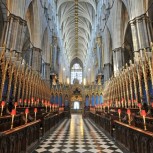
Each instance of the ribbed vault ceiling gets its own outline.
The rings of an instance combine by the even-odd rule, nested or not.
[[[88,48],[91,38],[91,33],[94,25],[92,24],[95,22],[96,8],[96,0],[57,0],[57,9],[59,21],[59,24],[62,36],[64,48],[66,49],[66,52],[70,62],[77,57],[78,58],[84,63],[86,57],[88,52]]]

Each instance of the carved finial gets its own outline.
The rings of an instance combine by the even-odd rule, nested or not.
[[[128,65],[126,62],[126,67],[127,69]]]
[[[2,49],[2,51],[0,55],[0,59],[2,59],[3,58],[5,54],[5,50],[6,50],[4,46]]]
[[[148,60],[148,55],[145,48],[144,49],[145,59]]]
[[[10,62],[13,54],[13,49],[11,47],[10,52],[10,56],[9,60]]]

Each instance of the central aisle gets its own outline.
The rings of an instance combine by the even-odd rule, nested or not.
[[[48,138],[40,144],[40,146],[32,153],[122,153],[122,152],[112,141],[108,139],[108,137],[104,135],[102,131],[101,131],[87,119],[82,119],[82,115],[71,115],[71,119],[65,119],[61,125],[54,131],[50,134]]]

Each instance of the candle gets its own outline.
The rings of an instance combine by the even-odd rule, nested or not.
[[[153,109],[153,102],[151,104]]]
[[[50,113],[51,111],[51,104],[49,104],[50,108]]]
[[[121,115],[120,117],[121,113],[121,109],[118,109],[119,119],[120,122],[121,120]]]
[[[144,126],[144,130],[148,130],[146,128],[146,120],[145,119],[146,115],[146,111],[144,109],[143,111],[142,109],[141,114],[143,118]]]
[[[37,102],[36,100],[34,105],[37,106]]]
[[[134,102],[135,108],[137,104],[137,101],[135,99]]]
[[[129,120],[128,123],[129,121],[129,125],[131,125],[131,118],[130,117],[131,113],[130,109],[127,109],[127,112]]]
[[[105,103],[103,106],[104,110],[105,113]]]
[[[13,108],[11,113],[12,117],[11,128],[12,130],[13,128],[14,117],[16,114],[16,110],[14,109]]]
[[[26,108],[26,98],[24,101],[24,105]]]
[[[138,106],[141,114],[141,112],[142,104],[140,103],[138,103]]]
[[[1,117],[3,114],[3,110],[5,105],[5,101],[2,101],[1,104]]]
[[[32,104],[31,104],[33,107],[34,100],[33,96],[31,99]]]
[[[35,122],[36,120],[36,115],[38,111],[37,108],[34,108],[35,118]]]
[[[17,102],[14,103],[15,109],[15,111],[18,104]]]
[[[26,119],[25,124],[27,124],[27,119],[29,111],[29,109],[27,108],[25,109]]]
[[[109,112],[109,103],[108,105],[108,114]]]

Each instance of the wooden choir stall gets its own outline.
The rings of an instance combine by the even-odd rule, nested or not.
[[[150,53],[145,50],[142,51],[142,56],[140,53],[139,59],[133,61],[135,62],[130,61],[118,74],[105,83],[103,89],[104,103],[97,105],[94,107],[90,106],[90,111],[89,118],[93,121],[110,137],[123,149],[125,153],[127,152],[132,153],[153,153],[153,45]]]
[[[0,91],[0,149],[0,153],[29,153],[33,151],[37,147],[41,140],[47,136],[53,128],[55,128],[58,124],[60,122],[66,117],[67,112],[64,111],[64,106],[59,108],[59,105],[51,103],[50,100],[51,91],[47,84],[43,81],[38,73],[34,71],[28,66],[20,63],[22,62],[18,60],[18,57],[14,56],[12,51],[6,52],[6,48],[1,48],[2,50],[0,53],[0,84],[1,82]]]

